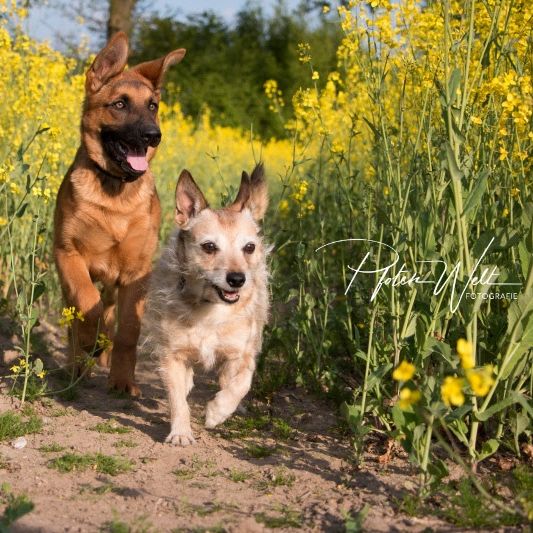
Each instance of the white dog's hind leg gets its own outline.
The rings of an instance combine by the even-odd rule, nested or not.
[[[187,403],[187,396],[193,385],[193,369],[182,361],[178,360],[171,356],[167,360],[162,369],[169,395],[171,426],[171,430],[165,441],[171,444],[185,446],[195,443],[190,424],[190,418],[189,407]]]
[[[255,361],[253,356],[247,355],[244,357],[227,361],[224,365],[219,378],[221,389],[216,395],[214,399],[209,402],[207,406],[206,419],[205,426],[211,429],[225,420],[235,411],[243,397],[246,395],[250,388],[255,367]]]

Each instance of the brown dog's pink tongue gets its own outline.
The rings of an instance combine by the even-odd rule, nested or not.
[[[132,168],[137,171],[146,171],[148,167],[148,163],[145,155],[127,154],[127,161]]]

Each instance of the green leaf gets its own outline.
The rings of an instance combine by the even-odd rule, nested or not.
[[[487,179],[489,174],[489,170],[484,170],[477,176],[475,185],[468,196],[463,211],[463,215],[465,215],[474,209],[478,207],[481,202],[481,199],[487,188]]]
[[[454,152],[449,142],[446,143],[446,148],[447,164],[450,175],[452,179],[460,181],[463,176],[463,172],[460,170],[459,165]]]
[[[490,439],[483,443],[480,453],[478,455],[478,460],[480,461],[494,454],[498,450],[499,446],[499,441],[496,439]]]
[[[422,354],[422,358],[424,359],[434,353],[441,355],[451,366],[454,366],[454,362],[451,355],[451,347],[446,343],[438,340],[433,337],[429,337],[426,341],[423,350]]]
[[[503,251],[513,246],[517,245],[520,241],[520,231],[506,227],[504,228],[498,228],[484,232],[483,232],[475,243],[472,249],[472,253],[474,257],[480,257],[486,249],[492,239],[494,239],[489,248],[487,254],[498,251]]]
[[[46,287],[45,282],[41,280],[36,283],[35,284],[34,289],[33,300],[34,302],[46,291]]]
[[[526,240],[525,240],[519,244],[518,249],[519,256],[522,273],[525,280],[531,267],[531,262],[533,261],[533,257],[532,253],[527,250]]]
[[[523,408],[521,411],[517,411],[516,416],[514,422],[513,429],[515,445],[516,450],[518,451],[520,450],[519,443],[519,436],[531,427],[531,420],[526,411]]]
[[[367,390],[371,389],[380,383],[385,375],[393,368],[393,363],[388,363],[379,367],[373,372],[369,376],[367,383]]]
[[[513,301],[508,310],[507,317],[508,322],[507,333],[508,342],[513,344],[510,348],[512,352],[511,360],[506,365],[502,373],[502,379],[506,379],[511,373],[518,362],[523,355],[530,350],[533,345],[533,288],[519,295],[517,299]],[[514,333],[515,342],[511,337]]]
[[[530,254],[533,254],[533,215],[531,218],[531,222],[527,236],[525,241],[526,247]],[[527,208],[531,209],[532,204],[527,204]]]
[[[411,318],[410,316],[409,322],[406,328],[405,333],[402,338],[403,339],[409,338],[410,337],[414,335],[416,331],[417,313],[412,313]]]
[[[39,358],[38,358],[34,361],[33,366],[33,370],[35,374],[38,374],[42,372],[44,367],[43,364],[42,360]]]
[[[478,420],[483,422],[487,420],[495,414],[508,407],[511,405],[518,403],[526,410],[531,418],[533,418],[533,408],[529,404],[528,400],[521,394],[517,392],[513,391],[510,395],[490,407],[482,413],[474,413],[474,417]]]
[[[452,72],[449,79],[448,86],[448,93],[451,101],[447,103],[450,104],[455,100],[457,91],[461,82],[461,71],[456,67]]]
[[[16,216],[17,217],[19,218],[23,216],[29,204],[27,203],[29,202],[24,202],[17,211]]]

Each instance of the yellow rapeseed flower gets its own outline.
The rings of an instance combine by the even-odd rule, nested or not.
[[[405,387],[400,391],[398,404],[401,410],[406,410],[411,406],[419,401],[421,397],[421,393],[417,390],[413,390],[407,387]]]
[[[493,369],[492,365],[487,365],[482,368],[469,370],[466,374],[468,381],[472,390],[476,396],[486,396],[494,382],[493,375]]]
[[[63,327],[65,326],[67,327],[71,326],[72,322],[76,319],[80,321],[84,321],[84,316],[80,311],[76,311],[76,307],[65,307],[62,311],[62,317],[59,321],[59,325]]]
[[[18,365],[12,365],[14,366],[10,367],[10,371],[15,374],[17,374],[21,371],[21,367]]]
[[[510,213],[508,208],[504,208],[502,212],[502,217],[505,218],[509,216],[509,212]]]
[[[465,400],[464,395],[462,389],[464,384],[464,380],[455,376],[447,376],[441,386],[441,395],[442,399],[447,406],[462,406]]]
[[[299,43],[297,47],[299,61],[303,63],[308,63],[311,61],[311,57],[310,52],[311,48],[309,44],[307,43]]]
[[[414,365],[404,360],[400,364],[393,372],[392,376],[394,380],[399,381],[407,381],[411,379],[414,374],[416,369]]]
[[[0,227],[3,226],[7,225],[8,221],[8,219],[4,217],[0,216]]]
[[[113,344],[111,340],[105,333],[99,333],[97,341],[97,346],[102,349],[106,350],[112,347]]]
[[[313,71],[312,76],[312,80],[319,80],[320,76],[318,71]]]
[[[281,214],[285,214],[288,212],[289,208],[289,203],[287,199],[284,199],[280,201],[278,207]]]
[[[456,350],[461,362],[462,369],[470,369],[474,367],[475,363],[473,355],[473,348],[472,343],[466,340],[467,339],[460,338],[457,342]]]
[[[322,8],[322,13],[325,14],[329,13],[330,12],[330,8],[329,5],[325,4],[324,4]]]
[[[478,125],[482,124],[482,119],[476,116],[472,116],[471,118],[471,122],[476,125]]]
[[[46,372],[47,371],[43,370],[35,375],[41,379],[45,378]]]

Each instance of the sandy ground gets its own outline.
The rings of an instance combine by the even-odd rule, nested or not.
[[[26,493],[35,504],[35,510],[15,523],[14,532],[62,532],[129,531],[118,527],[118,523],[128,524],[130,531],[174,531],[253,532],[274,529],[285,531],[344,531],[347,515],[355,516],[368,505],[364,531],[451,531],[455,529],[436,519],[407,517],[397,513],[396,499],[406,492],[415,490],[416,475],[405,460],[397,457],[386,464],[380,464],[376,455],[367,454],[363,465],[356,469],[347,437],[340,434],[334,408],[296,389],[279,391],[269,403],[249,399],[244,402],[246,413],[238,415],[219,430],[206,430],[202,425],[206,401],[217,391],[213,376],[198,376],[190,400],[196,445],[184,448],[174,447],[163,442],[169,428],[165,392],[151,360],[140,360],[137,377],[144,393],[141,399],[116,398],[106,392],[106,371],[102,369],[79,389],[78,397],[71,401],[54,398],[32,404],[45,423],[40,433],[27,436],[27,446],[16,450],[7,442],[0,443],[0,482],[8,482],[15,494]],[[62,473],[49,467],[48,462],[66,453],[97,453],[128,458],[132,464],[132,471],[112,476],[92,469]],[[50,339],[52,357],[60,363],[63,356],[59,336]],[[125,433],[103,433],[94,427],[106,421],[112,429],[125,428]],[[0,411],[17,406],[16,400],[4,395],[0,399]],[[260,417],[263,422],[261,429],[245,429]],[[64,447],[62,451],[43,451],[52,445]],[[285,422],[280,430],[279,419]]]

